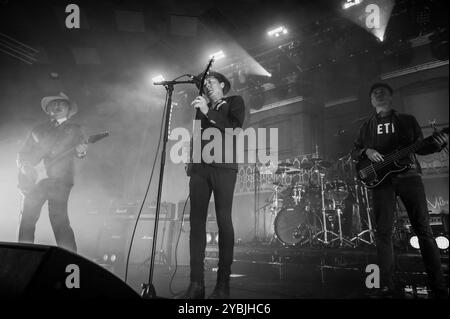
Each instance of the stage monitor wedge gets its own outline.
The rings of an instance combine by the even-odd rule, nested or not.
[[[61,248],[48,246],[28,244],[0,243],[0,298],[77,299],[115,298],[120,299],[139,299],[140,297],[133,289],[107,270],[85,258]]]

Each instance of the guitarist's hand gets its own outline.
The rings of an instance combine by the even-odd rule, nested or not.
[[[384,161],[383,157],[380,153],[373,149],[368,148],[365,152],[368,158],[373,162],[382,162]]]
[[[36,174],[36,170],[31,164],[25,163],[21,165],[20,170],[22,174],[28,177],[33,178],[34,178]]]
[[[434,140],[437,145],[440,148],[438,149],[443,149],[447,144],[448,139],[448,135],[447,135],[443,133],[438,133],[434,134]]]
[[[81,158],[87,155],[88,144],[83,143],[76,146],[77,157]]]

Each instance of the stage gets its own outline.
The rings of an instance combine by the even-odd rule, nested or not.
[[[287,248],[276,246],[270,246],[259,243],[235,246],[234,261],[232,268],[231,287],[231,298],[236,299],[363,299],[372,298],[371,292],[365,285],[366,278],[369,274],[365,271],[367,265],[376,263],[376,251],[374,247],[360,248],[323,248],[319,249],[305,248]],[[400,252],[396,255],[397,265],[397,276],[405,294],[400,298],[411,299],[417,298],[422,299],[428,298],[426,287],[426,276],[419,252]],[[175,269],[175,265],[156,264],[154,282],[158,295],[168,298],[173,297],[169,289],[169,283]],[[215,284],[217,261],[217,249],[208,246],[205,263],[205,282],[207,293],[211,292]],[[129,270],[131,275],[129,283],[136,291],[140,292],[140,284],[148,275],[148,263],[131,265]],[[172,291],[176,293],[186,288],[189,283],[189,266],[183,265],[177,267],[176,274],[173,280]],[[441,258],[445,275],[448,281],[449,260],[447,251]]]

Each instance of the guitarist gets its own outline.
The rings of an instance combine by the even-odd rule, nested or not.
[[[396,206],[396,196],[400,197],[406,209],[414,231],[419,239],[421,253],[432,291],[434,296],[448,298],[448,293],[442,271],[439,251],[430,226],[425,192],[421,176],[421,168],[414,153],[398,161],[403,165],[409,165],[409,169],[397,174],[391,174],[380,184],[373,189],[372,196],[373,206],[376,228],[376,240],[378,259],[381,272],[381,288],[374,294],[379,297],[392,297],[396,295],[394,276],[394,255],[392,238],[393,234],[394,213]],[[375,83],[370,90],[370,99],[376,113],[363,124],[354,145],[353,156],[357,161],[366,158],[375,163],[379,163],[384,161],[383,155],[408,146],[423,138],[422,130],[413,115],[399,113],[392,108],[392,101],[393,89],[385,83]],[[446,136],[439,133],[436,137],[437,143],[428,143],[415,153],[421,155],[426,155],[442,150],[446,144]]]
[[[33,243],[36,224],[40,216],[42,206],[48,199],[49,217],[57,245],[76,252],[77,248],[74,233],[70,225],[68,214],[68,199],[74,180],[74,156],[81,158],[85,157],[88,148],[80,126],[73,123],[70,119],[77,111],[77,106],[64,93],[59,94],[61,95],[44,97],[41,102],[42,109],[48,115],[49,120],[33,128],[18,154],[17,162],[19,170],[19,187],[24,195],[23,205],[21,214],[18,238],[19,242]],[[33,185],[36,173],[35,168],[33,168],[42,161],[43,161],[48,178],[44,179]],[[73,148],[73,152],[68,153],[54,161],[59,156],[67,150]]]
[[[229,284],[234,245],[234,232],[232,222],[232,204],[238,166],[234,156],[233,162],[227,164],[224,154],[231,150],[235,156],[235,143],[233,147],[234,151],[227,148],[224,142],[226,128],[242,128],[245,116],[245,108],[243,99],[239,96],[224,97],[229,92],[231,85],[228,79],[220,73],[211,71],[205,79],[205,96],[197,96],[191,104],[196,110],[196,119],[201,121],[201,131],[210,128],[218,129],[222,137],[222,161],[206,163],[203,157],[200,163],[193,163],[189,186],[191,207],[190,220],[190,265],[191,269],[190,278],[191,282],[186,292],[180,297],[186,299],[203,299],[205,294],[204,277],[204,262],[206,243],[206,225],[209,201],[212,193],[214,194],[216,215],[218,224],[219,236],[219,263],[216,286],[209,299],[225,299],[229,297]],[[210,143],[210,140],[201,140],[202,150],[205,143]]]

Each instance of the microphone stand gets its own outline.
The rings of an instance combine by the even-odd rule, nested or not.
[[[154,85],[161,85],[165,87],[166,91],[166,97],[164,111],[165,109],[164,131],[162,149],[160,164],[160,171],[157,198],[157,202],[153,234],[152,247],[150,262],[150,268],[148,282],[142,284],[142,288],[141,297],[145,299],[156,299],[156,292],[153,283],[153,277],[157,239],[159,219],[161,202],[162,188],[164,173],[166,153],[166,147],[168,139],[168,130],[170,126],[170,120],[172,104],[172,96],[175,84],[196,84],[192,79],[188,81],[169,81],[155,82]]]
[[[259,242],[259,234],[258,230],[259,220],[259,215],[260,211],[258,210],[259,202],[259,171],[256,160],[255,162],[254,171],[254,228],[255,226],[254,242]]]

